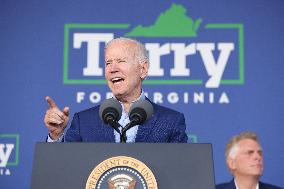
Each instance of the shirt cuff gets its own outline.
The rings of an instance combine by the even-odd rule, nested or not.
[[[64,142],[64,134],[61,135],[57,140],[53,140],[50,136],[50,134],[48,134],[47,138],[47,142]]]

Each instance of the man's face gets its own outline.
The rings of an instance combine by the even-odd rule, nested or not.
[[[146,77],[148,69],[148,63],[142,64],[139,63],[135,55],[135,45],[133,42],[125,41],[116,41],[109,45],[105,53],[105,76],[109,87],[114,95],[120,100],[133,100],[137,99],[140,95],[141,91],[142,80]]]
[[[229,160],[229,164],[228,164],[231,170],[233,170],[234,176],[253,176],[258,177],[262,175],[263,169],[263,159],[261,146],[255,141],[250,139],[245,139],[240,141],[237,145],[238,145],[238,148],[237,153],[235,158]]]

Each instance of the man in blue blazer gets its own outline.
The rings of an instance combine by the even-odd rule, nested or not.
[[[281,189],[280,187],[265,183],[259,181],[260,178],[263,172],[263,162],[262,149],[259,142],[256,134],[252,132],[245,132],[231,138],[228,144],[227,143],[225,154],[227,166],[234,177],[230,182],[226,183],[218,184],[215,189]]]
[[[149,65],[147,52],[144,45],[135,40],[127,38],[117,38],[108,42],[105,48],[105,75],[108,85],[114,96],[120,102],[123,111],[119,123],[122,127],[126,126],[129,122],[128,112],[132,104],[138,100],[144,99],[150,100],[146,98],[142,89],[142,82],[147,77]],[[79,141],[88,142],[120,142],[120,136],[112,127],[103,123],[99,116],[99,106],[88,109],[75,114],[70,127],[64,137],[64,131],[69,120],[69,109],[67,106],[62,110],[59,109],[54,101],[50,97],[46,97],[49,107],[45,115],[44,121],[49,133],[47,140],[49,142],[59,142],[66,141],[75,142]],[[153,116],[143,124],[134,126],[126,132],[127,138],[127,142],[187,142],[185,120],[183,114],[165,107],[160,106],[151,102],[153,106],[154,110]]]
[[[153,142],[157,143],[168,142],[187,142],[187,137],[185,133],[185,123],[184,118],[182,114],[173,110],[160,106],[156,104],[152,103],[154,109],[154,113],[151,119],[150,119],[145,123],[137,127],[137,133],[135,137],[135,142]],[[115,133],[114,129],[110,126],[103,123],[99,117],[99,113],[98,112],[99,106],[74,114],[73,120],[71,126],[68,130],[65,137],[66,141],[72,141],[95,142],[118,142],[118,137],[116,141]],[[128,141],[133,143],[134,141]],[[130,138],[129,136],[126,138]]]

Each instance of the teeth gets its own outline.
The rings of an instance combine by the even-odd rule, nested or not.
[[[120,80],[124,80],[122,78],[118,77],[116,78],[114,78],[110,81],[115,82],[116,82]]]

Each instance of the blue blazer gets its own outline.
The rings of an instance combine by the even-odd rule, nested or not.
[[[135,142],[158,143],[186,143],[188,138],[186,132],[186,128],[184,116],[182,113],[173,110],[153,103],[151,102],[153,106],[154,110],[153,116],[147,121],[143,124],[138,126],[137,136],[136,134]],[[94,107],[77,113],[75,113],[70,127],[67,131],[65,137],[65,141],[72,142],[103,142],[110,143],[115,142],[114,130],[111,126],[106,124],[100,119],[99,114],[99,105]]]
[[[235,185],[234,180],[229,181],[231,182],[225,183],[224,183],[216,185],[216,189],[236,189]],[[259,189],[283,189],[281,188],[280,187],[265,183],[259,182]]]

